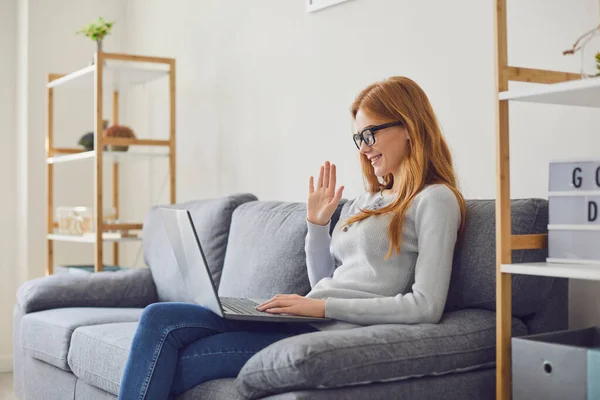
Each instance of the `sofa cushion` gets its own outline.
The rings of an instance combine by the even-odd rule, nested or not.
[[[496,309],[496,248],[495,200],[467,200],[465,231],[455,253],[450,286],[446,306],[446,311],[469,308]],[[512,274],[512,295],[513,315],[520,317],[535,313],[547,303],[547,297],[555,278]],[[538,234],[547,233],[548,215],[547,201],[540,199],[519,199],[511,201],[512,234]],[[546,248],[538,250],[521,250],[512,252],[513,263],[545,261],[547,254]]]
[[[302,203],[295,203],[256,201],[243,204],[234,211],[224,264],[219,295],[235,297],[268,298],[279,293],[307,294],[310,289],[306,266],[305,239],[307,233],[306,218],[306,205]],[[332,219],[331,230],[337,221],[344,202],[341,202]]]
[[[235,379],[231,378],[225,378],[223,379],[217,379],[205,382],[190,389],[176,398],[176,400],[195,400],[199,399],[206,400],[243,400],[244,398],[237,389],[235,383]]]
[[[81,327],[75,330],[72,336],[70,348],[68,354],[68,365],[77,377],[90,385],[94,386],[114,395],[118,394],[121,379],[135,331],[138,324],[137,322],[123,322]]]
[[[27,314],[22,318],[21,327],[23,348],[27,354],[35,358],[46,362],[64,370],[70,371],[67,361],[67,356],[73,332],[77,327],[118,322],[138,321],[143,309],[129,308],[87,308],[62,308],[43,311]]]
[[[242,369],[236,380],[237,387],[245,397],[258,398],[271,394],[309,388],[327,388],[432,375],[438,375],[493,366],[495,359],[495,312],[483,310],[461,310],[444,315],[440,324],[402,325],[377,325],[346,330],[324,331],[300,335],[276,342],[253,356]],[[516,318],[513,322],[513,335],[526,334],[526,327]]]
[[[495,368],[479,370],[413,379],[377,383],[366,385],[356,385],[337,388],[304,390],[279,394],[263,398],[263,400],[329,400],[333,399],[354,400],[379,400],[404,399],[424,400],[428,399],[435,400],[476,400],[495,399]]]
[[[77,379],[75,387],[75,395],[74,400],[115,400],[115,396],[96,387],[88,384],[81,380],[82,379]]]
[[[26,375],[25,376],[26,383],[24,393],[17,398],[20,400],[37,400],[74,399],[77,378],[70,372],[60,369],[43,361],[30,357],[25,357],[24,363]],[[6,393],[0,389],[0,399],[5,400]]]
[[[257,200],[253,194],[240,194],[216,199],[211,199],[161,206],[170,208],[185,209],[190,211],[198,236],[202,244],[213,279],[218,287],[220,281],[231,220],[232,213],[239,205],[248,201]],[[192,302],[178,268],[162,222],[158,206],[151,209],[145,216],[143,228],[143,246],[145,262],[151,268],[160,301],[173,301]]]
[[[72,307],[118,307],[143,308],[149,304],[157,301],[156,289],[150,271],[146,268],[135,268],[126,270],[109,272],[66,274],[46,276],[26,281],[19,289],[17,295],[17,301],[22,310],[27,313],[55,308]]]

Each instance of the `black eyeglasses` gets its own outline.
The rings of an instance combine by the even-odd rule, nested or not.
[[[353,140],[357,148],[360,150],[361,142],[364,142],[368,147],[372,146],[375,142],[375,136],[374,136],[376,132],[390,127],[404,125],[402,121],[395,121],[375,126],[367,127],[361,132],[353,135]]]

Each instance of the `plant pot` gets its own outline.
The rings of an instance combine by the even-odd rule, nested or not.
[[[124,146],[110,145],[109,147],[110,151],[119,152],[124,152],[128,151],[129,146],[128,145]]]
[[[96,41],[97,45],[97,51],[98,53],[102,52],[102,40],[98,40]],[[95,57],[93,56],[90,62],[90,65],[94,65],[95,61]]]

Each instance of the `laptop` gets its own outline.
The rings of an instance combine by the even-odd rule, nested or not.
[[[282,314],[273,314],[255,309],[263,301],[244,298],[219,297],[207,263],[205,255],[189,211],[180,209],[166,208],[159,208],[169,242],[173,250],[177,264],[188,292],[194,302],[210,310],[221,317],[228,319],[256,321],[285,322],[320,322],[328,320],[328,318],[307,317]]]

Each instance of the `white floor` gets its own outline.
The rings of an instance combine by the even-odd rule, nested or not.
[[[0,374],[0,400],[17,400],[17,398],[14,394],[13,389],[13,374]]]

